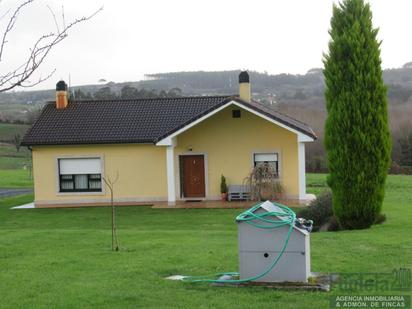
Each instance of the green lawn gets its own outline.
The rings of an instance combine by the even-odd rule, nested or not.
[[[26,170],[22,169],[16,170],[1,170],[0,168],[0,188],[29,188],[33,186],[33,181],[32,179],[30,170],[26,169]]]
[[[31,154],[29,150],[25,147],[20,147],[20,151],[17,151],[15,146],[11,144],[0,143],[0,170],[22,169],[25,166],[31,166]]]
[[[327,174],[307,174],[306,180],[307,182],[307,193],[318,194],[324,190],[327,189],[327,181],[326,183]]]
[[[199,275],[225,271],[236,271],[238,267],[237,250],[237,233],[234,218],[241,211],[237,209],[218,210],[192,209],[156,210],[146,207],[118,207],[118,233],[121,246],[121,252],[110,252],[110,208],[9,210],[9,206],[30,202],[33,196],[24,196],[0,201],[0,286],[1,296],[0,307],[9,308],[239,308],[328,308],[329,297],[335,293],[277,291],[261,288],[214,287],[206,284],[195,285],[181,282],[165,281],[164,277],[173,274]],[[316,233],[311,235],[312,270],[324,272],[390,272],[393,268],[405,267],[412,268],[412,176],[389,176],[383,212],[387,215],[387,221],[368,230]],[[314,188],[319,192],[323,187],[325,175],[308,175],[308,191]]]

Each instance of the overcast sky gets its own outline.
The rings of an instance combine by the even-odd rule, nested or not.
[[[50,79],[34,89],[53,88],[59,79],[68,80],[70,74],[72,85],[92,84],[101,79],[118,82],[141,80],[146,73],[177,71],[245,69],[263,71],[273,74],[284,73],[296,73],[303,74],[309,69],[322,66],[322,53],[327,51],[328,32],[333,2],[328,0],[202,0],[140,0],[136,1],[94,0],[37,0],[21,13],[6,49],[0,68],[4,71],[21,62],[36,38],[55,29],[54,21],[47,6],[51,7],[59,18],[63,4],[66,23],[78,17],[89,14],[103,6],[103,11],[89,21],[81,24],[71,31],[68,38],[53,50],[40,70],[41,74],[46,75],[55,68],[57,73]],[[380,28],[379,36],[383,41],[381,54],[384,68],[399,67],[412,59],[411,33],[412,29],[412,0],[371,0],[375,26]],[[23,1],[3,0],[0,4],[0,16]],[[5,17],[0,22],[0,28],[4,29]]]

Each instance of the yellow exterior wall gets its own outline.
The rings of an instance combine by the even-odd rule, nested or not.
[[[240,109],[234,106],[230,106],[177,136],[177,146],[175,152],[177,163],[179,154],[189,154],[189,147],[193,153],[204,153],[207,167],[206,192],[208,198],[213,199],[220,197],[220,178],[222,173],[226,178],[228,184],[242,184],[244,179],[253,167],[253,153],[260,152],[279,152],[279,160],[280,176],[287,196],[297,198],[299,194],[298,165],[298,148],[297,135],[245,110],[241,110],[241,118],[232,118],[232,109]],[[179,196],[180,190],[179,184],[176,189]],[[176,165],[175,170],[179,172]]]
[[[281,180],[289,197],[296,198],[299,194],[298,165],[298,148],[297,135],[257,116],[245,110],[241,109],[241,118],[232,118],[232,109],[240,109],[234,106],[230,106],[221,111],[177,136],[177,145],[175,149],[174,162],[177,199],[180,198],[179,163],[179,155],[186,154],[205,154],[206,174],[206,194],[208,199],[217,199],[220,195],[220,178],[221,174],[226,176],[228,184],[242,184],[244,179],[253,167],[253,153],[264,152],[279,152],[279,164]],[[109,192],[106,188],[103,193],[58,193],[58,174],[57,159],[64,157],[103,157],[103,176],[114,177],[119,172],[119,178],[115,186],[115,201],[126,203],[150,201],[167,201],[167,181],[166,146],[144,145],[96,145],[68,146],[37,146],[32,149],[35,190],[35,205],[49,204],[108,203],[110,196]]]
[[[107,177],[115,178],[117,172],[119,173],[119,177],[115,187],[115,200],[121,202],[136,201],[167,200],[166,167],[166,152],[165,147],[159,147],[152,145],[87,145],[83,146],[47,146],[33,147],[32,153],[33,161],[33,168],[35,195],[35,204],[106,202],[110,199],[110,192],[106,189],[104,193],[58,193],[57,160],[59,157],[78,156],[102,157],[104,165],[103,174]]]

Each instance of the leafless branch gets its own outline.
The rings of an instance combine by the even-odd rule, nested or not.
[[[40,76],[35,82],[31,82],[29,85],[21,84],[20,87],[27,88],[29,88],[37,85],[43,82],[48,79],[55,73],[56,69],[53,69],[49,74],[44,77]]]
[[[56,16],[54,12],[48,4],[47,7],[49,10],[53,18],[56,28],[58,33],[60,33],[60,31]],[[64,27],[64,22],[63,25]]]
[[[21,10],[30,3],[34,1],[35,0],[27,0],[29,1],[24,2],[17,7],[9,19],[9,21],[3,34],[3,35],[0,47],[0,62],[2,61],[2,57],[5,45],[6,45],[7,41],[7,37],[9,33],[10,33],[14,26],[18,16]]]
[[[103,9],[103,6],[90,15],[79,18],[70,23],[66,27],[64,12],[62,12],[62,21],[63,25],[60,29],[56,15],[50,7],[48,6],[54,20],[56,28],[56,31],[40,36],[30,49],[29,57],[14,69],[9,72],[0,74],[0,92],[4,92],[12,89],[16,87],[32,87],[46,80],[52,76],[55,71],[54,69],[44,77],[40,77],[35,81],[31,83],[30,79],[44,61],[51,50],[68,36],[69,30],[78,24],[91,19]],[[7,38],[13,28],[22,9],[32,3],[35,0],[29,0],[24,2],[15,9],[9,20],[6,28],[3,33],[2,39],[0,42],[0,62],[3,60],[3,56],[7,42]]]
[[[62,20],[63,28],[65,28],[66,24],[65,20],[64,7],[62,4]],[[102,9],[101,7],[100,9]]]
[[[10,10],[11,9],[7,10],[4,14],[0,16],[0,21],[4,19],[2,18],[4,18],[9,14]]]

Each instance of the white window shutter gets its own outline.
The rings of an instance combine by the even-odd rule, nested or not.
[[[278,155],[275,153],[263,153],[259,154],[255,154],[254,157],[255,162],[269,162],[278,161]]]
[[[63,159],[59,159],[59,170],[61,175],[80,174],[101,174],[101,162],[100,158],[67,158]]]

